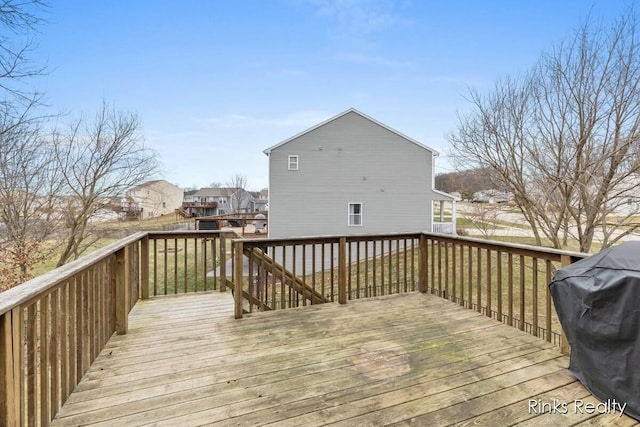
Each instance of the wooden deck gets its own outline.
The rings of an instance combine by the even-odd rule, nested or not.
[[[53,422],[55,426],[98,425],[162,425],[186,427],[200,425],[265,425],[310,426],[328,424],[348,426],[399,424],[404,425],[601,425],[634,425],[638,422],[624,416],[575,413],[574,401],[597,402],[567,371],[568,359],[548,343],[432,295],[415,293],[351,302],[347,305],[327,304],[249,315],[241,320],[234,320],[231,294],[214,292],[157,298],[137,303],[130,315],[128,336],[113,336]],[[567,404],[567,414],[535,414],[529,410],[529,399]]]

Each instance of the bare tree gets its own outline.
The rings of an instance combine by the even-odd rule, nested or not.
[[[23,84],[26,78],[43,74],[44,67],[35,65],[30,61],[29,56],[35,46],[33,34],[42,22],[40,13],[45,6],[45,2],[41,0],[0,0],[0,88],[7,94],[12,95],[20,101],[24,101],[28,104],[38,97]],[[3,102],[12,102],[5,99]]]
[[[52,207],[55,192],[59,189],[59,179],[48,142],[41,134],[41,120],[31,116],[29,107],[16,111],[16,106],[12,104],[0,104],[0,256],[1,262],[0,288],[6,288],[30,279],[32,266],[43,259],[46,254],[44,240],[54,231],[55,219]]]
[[[472,205],[472,209],[464,211],[463,217],[472,224],[474,228],[478,230],[483,237],[487,239],[492,238],[498,228],[497,224],[498,216],[500,209],[494,205],[481,203],[476,203]]]
[[[604,248],[638,229],[640,225],[633,221],[635,212],[620,214],[620,206],[636,194],[640,186],[640,160],[638,142],[640,138],[640,50],[637,16],[631,10],[610,28],[596,27],[587,21],[572,38],[543,55],[533,69],[524,76],[499,80],[489,95],[470,90],[470,100],[474,110],[468,115],[460,118],[458,129],[449,138],[460,161],[467,166],[488,167],[496,171],[503,186],[513,193],[518,207],[532,228],[538,244],[546,237],[556,247],[566,246],[568,237],[576,237],[582,251],[588,252],[596,239],[600,239]]]
[[[112,198],[121,196],[125,190],[152,177],[157,170],[157,158],[153,153],[143,147],[138,131],[139,121],[136,115],[116,110],[105,102],[94,120],[90,122],[80,119],[71,124],[65,132],[56,132],[54,136],[56,163],[64,181],[64,191],[67,196],[65,204],[61,211],[64,218],[65,238],[58,264],[60,266],[72,258],[76,258],[100,237],[92,220],[109,205]]]
[[[246,176],[240,173],[235,173],[230,179],[227,185],[229,189],[229,195],[231,199],[231,205],[234,212],[240,212],[249,208],[250,196],[246,190],[248,182]]]
[[[29,89],[28,78],[41,74],[44,68],[36,65],[27,58],[34,47],[33,36],[41,22],[39,13],[45,4],[39,0],[1,0],[0,5],[0,290],[16,285],[30,278],[32,267],[44,257],[43,242],[52,229],[51,212],[47,205],[50,201],[54,182],[50,154],[40,132],[42,117],[37,118],[35,112],[39,95],[36,91]]]

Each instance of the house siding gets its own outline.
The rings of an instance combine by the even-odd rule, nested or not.
[[[127,192],[127,196],[131,197],[137,204],[138,208],[142,208],[142,214],[143,218],[147,218],[159,216],[171,213],[181,206],[183,198],[183,190],[177,186],[164,180],[157,180],[132,188]]]
[[[344,115],[273,149],[270,153],[269,235],[274,238],[319,235],[407,232],[429,230],[431,226],[433,193],[432,188],[433,153],[357,113],[349,112]],[[348,226],[348,203],[362,203],[362,226]],[[299,155],[299,170],[291,171],[288,167],[289,155]]]

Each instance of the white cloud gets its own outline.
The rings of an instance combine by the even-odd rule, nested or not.
[[[363,35],[379,31],[393,26],[402,21],[401,15],[398,13],[397,8],[398,3],[392,0],[311,0],[311,4],[315,6],[319,16],[327,17],[334,20],[336,27],[340,32]]]

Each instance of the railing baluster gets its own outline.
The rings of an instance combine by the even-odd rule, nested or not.
[[[473,310],[473,252],[473,248],[469,244],[468,249],[468,308]]]
[[[325,260],[325,248],[326,244],[322,242],[321,247],[321,291],[322,295],[326,297],[325,280],[326,261]]]
[[[338,293],[339,295],[338,299],[340,304],[347,304],[347,291],[346,287],[347,277],[347,270],[346,266],[347,262],[346,237],[341,237],[339,240],[339,246],[338,250],[339,254],[338,265],[339,274],[338,285],[339,289]]]
[[[449,251],[449,245],[447,242],[443,242],[444,246],[444,255],[445,277],[445,289],[444,294],[446,299],[451,300],[450,278],[450,274]]]
[[[478,247],[476,253],[477,270],[476,287],[477,311],[482,314],[482,303],[481,296],[482,298],[481,286],[482,270],[481,265],[482,267],[481,258],[481,249],[482,248]]]
[[[226,233],[222,232],[219,236],[220,236],[220,246],[219,257],[220,279],[220,286],[219,288],[220,292],[226,291],[227,281],[226,262],[227,264],[226,255],[226,245],[227,247],[226,238]]]
[[[374,239],[373,244],[372,264],[372,268],[373,296],[375,297],[378,295],[377,286],[376,263],[377,257],[377,243]]]
[[[520,276],[519,280],[520,290],[520,321],[519,325],[521,331],[525,329],[525,324],[526,320],[525,315],[525,300],[526,302],[525,295],[525,257],[522,255],[520,255]]]
[[[545,310],[547,335],[546,336],[548,342],[551,342],[552,338],[552,301],[549,286],[545,286],[545,299],[546,305]],[[546,260],[546,284],[550,284],[552,277],[552,265],[550,260]]]
[[[407,255],[409,250],[408,243],[408,239],[405,238],[403,242],[403,257],[404,273],[403,280],[404,286],[403,284],[404,292],[408,292],[409,287],[408,286],[408,276],[407,269],[408,271]],[[400,267],[398,264],[398,274],[400,271]]]
[[[532,300],[533,314],[532,312],[533,322],[532,320],[533,335],[537,337],[539,336],[538,325],[538,258],[532,257],[533,276],[532,281],[533,291]]]
[[[317,292],[316,287],[316,265],[317,261],[316,252],[316,247],[317,245],[315,243],[311,245],[311,284],[312,292],[315,293]],[[311,304],[313,304],[313,301],[311,301]],[[305,261],[306,263],[306,259],[305,257]]]
[[[248,265],[248,294],[254,297],[258,296],[255,288],[258,285],[254,279],[254,256],[253,251],[249,251],[247,259]],[[249,312],[251,313],[253,312],[254,304],[251,299],[249,302]],[[206,286],[205,289],[206,291]]]
[[[178,294],[178,251],[177,238],[173,238],[173,255],[174,263],[173,267],[174,269],[173,280],[174,294]]]
[[[380,295],[384,296],[386,291],[385,288],[385,241],[381,239],[380,262]]]
[[[334,257],[334,250],[335,244],[331,242],[330,247],[330,253],[331,281],[331,302],[335,301],[335,295],[334,288],[335,290],[334,279],[335,274]]]
[[[49,323],[50,301],[50,294],[40,299],[39,309],[40,323],[39,348],[39,365],[40,381],[39,385],[40,397],[40,424],[48,424],[50,411],[49,406],[50,403],[49,398],[50,385],[49,370]]]
[[[424,293],[428,293],[428,241],[425,235],[421,234],[419,238],[419,243],[418,257],[419,255],[418,265],[419,273],[418,271],[419,281],[419,292]]]
[[[454,242],[449,246],[448,245],[447,254],[449,251],[449,247],[451,248],[451,257],[452,259],[451,268],[452,293],[451,295],[455,303],[458,303],[456,285],[457,287],[457,267],[456,246]],[[446,268],[449,270],[449,267]],[[448,261],[447,264],[448,266]]]
[[[486,316],[492,318],[492,292],[493,282],[492,259],[492,255],[491,250],[487,249],[486,253],[487,255],[487,266],[486,271],[487,269],[486,278],[487,279],[486,286],[487,291],[486,294]]]
[[[157,256],[158,252],[157,243],[157,239],[153,239],[153,256],[154,262],[153,267],[154,265],[153,272],[153,286],[154,290],[153,295],[156,296],[158,295],[158,291],[157,287],[158,283],[158,267]]]
[[[145,235],[141,240],[140,257],[140,264],[141,298],[145,300],[149,298],[149,236]]]
[[[26,410],[26,417],[30,425],[35,425],[35,416],[37,412],[36,385],[37,380],[36,375],[37,358],[36,351],[37,346],[36,323],[36,312],[37,314],[36,302],[28,306],[27,313],[27,330],[25,339],[27,344],[27,356],[26,365],[27,369],[26,378],[26,391],[27,395]]]
[[[356,261],[357,259],[356,266],[356,299],[360,299],[362,297],[360,293],[360,286],[361,282],[360,271],[361,257],[360,252],[361,242],[357,240],[356,245]]]
[[[282,268],[282,272],[281,295],[281,308],[289,308],[285,304],[287,300],[290,300],[290,294],[285,296],[286,286],[286,279],[287,281],[286,274],[286,247],[281,245],[282,253],[282,262],[281,264]]]
[[[302,305],[307,305],[307,293],[306,295],[307,287],[307,245],[302,245],[302,285],[303,283],[302,292]]]
[[[371,297],[372,293],[370,281],[369,276],[369,265],[370,261],[369,254],[369,248],[370,240],[366,240],[364,246],[364,275],[365,297]]]
[[[464,307],[466,305],[465,300],[465,293],[464,270],[464,246],[462,243],[460,246],[460,276],[459,280],[460,284],[460,305]]]
[[[497,306],[498,304],[497,311],[497,317],[500,322],[503,322],[503,306],[502,283],[502,252],[498,250],[496,254],[497,258]]]
[[[391,239],[387,241],[388,249],[388,280],[389,294],[393,294],[394,293],[393,288],[393,280],[392,276],[393,270],[392,266],[393,256],[393,239],[392,241]]]
[[[216,269],[216,243],[217,239],[214,235],[214,237],[210,238],[211,250],[210,249],[211,255],[211,265],[212,271],[211,269],[212,279],[212,289],[215,290],[217,289]]]
[[[193,265],[194,271],[194,285],[197,290],[198,284],[198,247],[200,243],[200,239],[196,236],[194,239],[194,267]],[[233,258],[233,262],[235,263],[237,259]],[[235,272],[231,273],[235,275]],[[165,293],[166,295],[166,290]]]
[[[410,238],[411,246],[411,253],[410,257],[411,271],[411,288],[410,286],[411,291],[415,291],[416,290],[415,271],[415,250],[416,240],[412,238],[411,240]]]
[[[189,240],[185,237],[183,240],[183,292],[186,293],[188,292],[188,246]],[[197,292],[197,283],[194,290]]]
[[[431,271],[431,279],[430,283],[431,293],[433,293],[436,291],[435,278],[436,267],[435,260],[435,242],[432,238],[428,241],[430,242],[431,264],[430,263]]]
[[[508,312],[508,322],[507,322],[509,326],[513,326],[513,257],[512,253],[508,253]]]

